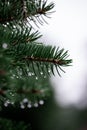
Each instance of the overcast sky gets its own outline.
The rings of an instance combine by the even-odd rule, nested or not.
[[[66,73],[64,75],[62,72],[62,78],[61,78],[58,76],[52,78],[52,83],[54,84],[54,88],[56,91],[56,98],[58,102],[62,105],[73,104],[80,107],[84,107],[87,103],[85,102],[87,99],[86,95],[87,93],[87,78],[86,80],[87,76],[87,53],[86,54],[87,48],[87,0],[54,0],[55,6],[54,10],[56,11],[55,13],[50,16],[52,17],[51,19],[47,19],[48,25],[44,24],[44,26],[40,28],[43,35],[44,42],[50,44],[51,44],[65,48],[65,50],[69,50],[70,58],[74,59],[73,60],[73,66],[65,68]],[[51,0],[49,0],[50,3]]]

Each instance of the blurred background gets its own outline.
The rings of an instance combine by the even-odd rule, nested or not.
[[[56,73],[56,77],[52,76],[51,79],[50,78],[53,87],[55,100],[56,104],[62,109],[55,109],[58,110],[54,112],[53,116],[54,118],[50,124],[54,123],[53,127],[54,126],[56,130],[67,130],[65,129],[74,130],[76,129],[87,130],[87,0],[54,0],[55,5],[55,9],[53,10],[56,12],[52,14],[52,18],[47,20],[49,24],[42,27],[41,26],[41,31],[43,35],[43,36],[42,40],[47,44],[51,44],[65,48],[65,50],[69,50],[70,58],[74,59],[73,60],[72,66],[63,69],[67,72],[65,73],[61,73],[62,77],[59,77]]]
[[[86,102],[87,96],[86,97],[87,83],[87,79],[86,81],[87,75],[87,32],[87,0],[57,0],[59,1],[54,0],[53,2],[55,3],[55,8],[54,11],[56,12],[51,15],[52,18],[47,20],[47,21],[49,24],[42,27],[41,26],[41,31],[43,35],[43,37],[42,39],[45,43],[50,44],[51,44],[62,47],[66,50],[69,50],[70,58],[74,59],[73,60],[72,66],[64,68],[64,70],[66,71],[65,75],[64,73],[60,74],[62,75],[62,78],[56,75],[56,76],[51,78],[51,81],[54,87],[56,95],[56,99],[58,103],[59,104],[63,106],[69,105],[73,105],[77,107],[78,109],[83,108],[87,106],[87,100]]]

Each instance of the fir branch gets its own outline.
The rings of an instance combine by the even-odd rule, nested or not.
[[[59,59],[55,59],[51,58],[53,59],[44,58],[34,57],[30,56],[32,57],[27,57],[23,58],[23,60],[36,61],[40,62],[44,62],[56,64],[61,65],[67,65],[72,62],[70,61],[72,60],[67,60]]]
[[[0,128],[1,130],[5,130],[8,129],[8,130],[31,130],[31,126],[30,123],[29,124],[27,124],[24,121],[15,121],[15,120],[8,119],[4,117],[4,118],[2,118],[0,117]],[[1,114],[2,115],[2,114]],[[3,117],[3,116],[2,117]]]
[[[46,74],[51,74],[55,75],[54,70],[54,66],[60,76],[60,70],[64,72],[65,71],[61,68],[71,65],[72,61],[71,59],[68,59],[68,51],[54,47],[47,45],[49,46],[47,46],[42,43],[37,42],[36,40],[38,40],[41,36],[38,31],[33,32],[32,28],[33,28],[32,22],[34,22],[37,27],[39,22],[42,26],[44,21],[45,23],[44,16],[47,17],[52,13],[52,9],[54,8],[54,3],[47,3],[47,0],[13,0],[15,1],[9,0],[11,1],[5,0],[6,1],[1,0],[0,5],[0,58],[0,107],[2,102],[3,102],[6,107],[10,104],[15,103],[19,103],[21,106],[20,101],[21,101],[25,98],[27,98],[29,102],[31,101],[30,105],[35,106],[35,102],[39,101],[40,99],[44,99],[50,95],[50,89],[48,83],[48,75]],[[24,108],[23,105],[22,108]],[[29,24],[30,26],[27,25]]]
[[[33,42],[40,38],[42,35],[38,32],[40,31],[34,31],[34,33],[32,27],[28,28],[27,26],[23,26],[15,25],[10,27],[9,23],[8,26],[7,24],[4,28],[4,24],[0,30],[0,35],[1,33],[0,39],[2,45],[3,43],[2,42],[3,40],[5,44],[6,43],[12,45],[20,44],[21,42],[21,44],[24,43],[28,43]],[[11,29],[12,31],[13,32],[10,31]],[[3,31],[4,29],[4,33]]]
[[[35,74],[36,67],[35,67],[36,65],[39,71],[41,70],[44,73],[49,73],[49,69],[54,75],[54,66],[59,69],[63,71],[61,67],[65,66],[69,66],[72,62],[72,60],[70,59],[68,59],[68,51],[64,51],[64,49],[59,49],[59,46],[58,48],[54,47],[48,45],[48,46],[41,44],[33,44],[35,43],[31,44],[32,43],[25,45],[24,44],[20,44],[20,46],[15,46],[15,48],[11,48],[11,50],[7,50],[6,52],[8,55],[12,55],[14,58],[13,63],[12,61],[12,66],[16,67],[17,66],[18,66],[24,70],[24,72],[26,67],[23,66],[27,66],[28,67],[31,63],[31,66]],[[44,72],[44,68],[45,66],[45,70]],[[26,72],[27,74],[27,69]]]
[[[32,0],[27,1],[23,0],[19,1],[15,0],[14,2],[9,1],[8,3],[8,1],[6,2],[2,1],[0,5],[0,22],[1,24],[5,23],[6,24],[8,22],[12,24],[12,22],[15,22],[19,24],[21,20],[22,23],[25,23],[25,19],[28,23],[32,20],[36,25],[36,20],[38,21],[39,19],[40,23],[44,23],[42,21],[45,21],[43,17],[42,16],[42,20],[40,20],[39,16],[40,17],[42,15],[43,15],[47,17],[49,17],[46,15],[48,15],[53,12],[49,11],[52,10],[54,7],[54,3],[51,3],[47,4],[47,0],[43,0],[43,1],[41,0],[37,1],[39,0],[34,0],[30,1]],[[30,21],[26,20],[29,19],[30,19]]]
[[[23,19],[24,21],[27,17],[27,8],[26,1],[25,0],[21,0],[22,7],[22,11]]]

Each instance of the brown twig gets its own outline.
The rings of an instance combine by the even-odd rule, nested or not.
[[[65,61],[60,59],[59,60],[57,59],[51,59],[45,58],[33,57],[26,57],[22,59],[25,60],[35,61],[44,62],[48,62],[56,64],[61,65],[65,64]]]
[[[21,89],[16,91],[15,92],[15,93],[20,94],[31,94],[29,93],[34,94],[39,94],[43,92],[40,90],[33,89],[29,90],[25,90]],[[0,95],[5,96],[6,90],[4,90],[0,89]]]

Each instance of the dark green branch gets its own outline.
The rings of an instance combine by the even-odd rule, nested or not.
[[[35,1],[36,0],[28,1],[23,0],[19,1],[9,2],[9,5],[8,2],[1,2],[0,9],[0,15],[1,13],[0,18],[0,22],[1,24],[4,23],[16,21],[18,23],[19,21],[23,22],[24,21],[28,18],[31,20],[33,20],[34,17],[39,17],[41,15],[45,15],[45,17],[48,12],[50,13],[49,11],[53,9],[54,5],[54,3],[51,3],[47,5],[47,1],[46,0],[42,1],[42,0],[37,1],[39,0]],[[28,20],[27,22],[29,22]]]
[[[35,74],[36,70],[35,72],[36,68],[37,65],[37,67],[39,72],[42,71],[44,73],[49,73],[48,71],[50,70],[54,75],[54,65],[56,68],[59,75],[58,69],[59,71],[59,69],[63,71],[61,67],[69,66],[72,62],[72,60],[70,59],[68,59],[68,51],[64,51],[64,49],[59,49],[59,46],[57,49],[54,45],[54,47],[48,45],[48,46],[38,43],[30,43],[28,44],[20,44],[15,46],[8,50],[7,51],[6,53],[10,56],[14,57],[14,59],[12,63],[10,64],[14,67],[20,66],[18,67],[23,69],[22,70],[26,71],[27,74],[27,67],[31,66],[31,67],[33,70]],[[45,72],[44,70],[45,67]]]

